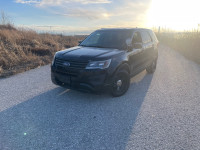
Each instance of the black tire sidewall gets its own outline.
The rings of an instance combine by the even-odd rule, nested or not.
[[[154,73],[156,69],[157,63],[157,59],[155,59],[151,64],[150,66],[146,68],[146,71],[149,73]],[[155,63],[155,64],[154,65],[154,63]]]
[[[116,72],[113,78],[113,80],[111,88],[111,92],[112,96],[117,97],[124,95],[127,91],[130,85],[130,73],[129,75],[128,71],[124,70],[120,70]],[[116,80],[119,76],[119,75],[123,75],[126,80],[125,83],[122,84],[127,84],[123,86],[125,86],[125,89],[124,90],[119,92],[120,93],[116,92],[115,88],[114,90],[114,85]]]

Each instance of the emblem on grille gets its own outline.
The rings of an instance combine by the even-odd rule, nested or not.
[[[70,63],[69,62],[65,62],[62,64],[66,67],[69,67],[70,65]]]

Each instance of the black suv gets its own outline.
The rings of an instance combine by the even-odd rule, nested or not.
[[[120,96],[124,94],[128,89],[130,84],[130,78],[137,74],[146,69],[148,73],[152,73],[155,71],[157,62],[158,54],[158,41],[153,31],[148,29],[133,28],[129,29],[101,29],[96,31],[92,33],[84,40],[78,46],[57,52],[54,57],[51,67],[51,78],[53,83],[57,85],[63,86],[71,89],[75,89],[83,91],[88,91],[97,92],[102,91],[109,90],[113,96]]]

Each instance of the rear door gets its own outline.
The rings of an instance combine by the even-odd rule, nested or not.
[[[142,63],[145,65],[146,65],[152,60],[154,51],[154,44],[152,38],[151,39],[150,35],[147,30],[142,30],[141,32],[143,45],[144,51],[143,50],[144,55],[143,53]]]
[[[149,35],[150,35],[153,42],[153,45],[154,49],[152,53],[152,57],[155,59],[157,56],[158,58],[158,44],[159,42],[155,34],[152,30],[148,30]]]

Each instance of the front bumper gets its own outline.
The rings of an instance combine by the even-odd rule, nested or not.
[[[108,78],[108,74],[106,70],[99,70],[101,69],[93,70],[88,70],[84,69],[80,70],[74,70],[71,72],[76,72],[76,74],[64,73],[57,70],[56,67],[52,66],[51,67],[51,79],[54,84],[58,85],[71,89],[73,89],[86,92],[102,92],[109,89],[111,84],[109,80],[107,80]]]

